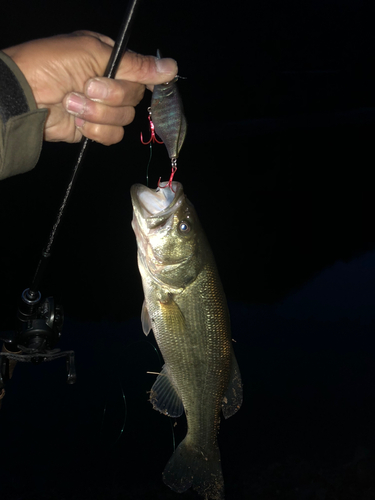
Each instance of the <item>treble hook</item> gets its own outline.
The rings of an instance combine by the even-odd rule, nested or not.
[[[169,187],[175,194],[175,192],[172,187],[172,183],[175,173],[177,169],[177,160],[176,158],[172,158],[171,161],[172,165],[172,169],[170,177],[168,182],[165,186],[161,186],[160,183],[161,177],[159,178],[157,186],[161,189],[166,189],[164,188]]]
[[[150,126],[151,137],[150,137],[149,141],[145,142],[143,139],[142,131],[140,135],[140,136],[142,144],[146,144],[145,145],[152,143],[150,142],[155,142],[159,144],[163,144],[163,141],[159,141],[156,137],[155,132],[155,127],[153,122],[151,118],[151,107],[149,107],[148,110],[148,118]]]

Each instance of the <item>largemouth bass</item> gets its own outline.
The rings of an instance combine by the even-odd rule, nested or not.
[[[229,316],[225,297],[212,253],[193,206],[184,194],[182,185],[174,181],[171,186],[164,182],[154,190],[139,184],[132,186],[131,193],[134,214],[132,224],[136,236],[138,249],[138,261],[145,297],[142,313],[143,332],[147,335],[152,328],[165,363],[151,390],[150,400],[154,408],[167,415],[174,417],[180,416],[185,409],[188,427],[187,435],[177,448],[164,469],[163,480],[174,491],[183,492],[191,487],[206,499],[224,500],[224,488],[217,437],[222,409],[225,418],[231,417],[240,407],[242,402],[242,387],[240,373],[232,347]]]

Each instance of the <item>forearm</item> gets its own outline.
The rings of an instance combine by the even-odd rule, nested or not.
[[[0,51],[0,180],[11,176],[31,170],[37,164],[42,146],[44,127],[47,116],[47,109],[38,109],[30,87],[21,71],[11,58],[4,53]]]

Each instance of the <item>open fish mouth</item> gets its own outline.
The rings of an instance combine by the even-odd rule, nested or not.
[[[132,226],[138,242],[144,250],[144,254],[148,245],[148,236],[153,229],[167,224],[170,217],[174,211],[177,192],[182,192],[182,185],[174,181],[170,187],[167,182],[162,182],[157,189],[152,189],[140,184],[136,184],[131,187],[131,197],[133,208],[133,215]]]
[[[151,189],[141,184],[135,184],[131,189],[131,197],[134,211],[138,219],[141,218],[145,220],[148,228],[152,228],[163,220],[169,217],[176,208],[176,205],[183,195],[183,190],[182,186],[179,182],[173,181],[170,187],[167,182],[160,182],[158,189]],[[142,224],[140,220],[138,222]]]
[[[151,246],[149,240],[150,235],[159,231],[162,227],[167,228],[172,223],[173,215],[184,198],[182,185],[178,182],[174,182],[170,185],[166,182],[160,182],[158,189],[152,189],[140,184],[133,185],[131,189],[131,196],[133,207],[133,217],[132,226],[137,238],[139,250],[141,250],[141,257],[144,262],[153,272],[157,272],[162,268],[168,266],[172,267],[181,263],[184,259],[166,262]]]
[[[172,190],[166,181],[165,183],[160,183],[160,188],[159,186],[156,190],[152,190],[148,188],[140,190],[138,197],[140,203],[143,207],[145,211],[152,215],[158,214],[168,208],[174,200],[176,192],[173,188],[176,187],[176,182],[172,183]]]

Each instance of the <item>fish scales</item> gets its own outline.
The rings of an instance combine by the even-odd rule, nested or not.
[[[174,300],[187,321],[182,335],[163,320],[159,323],[156,317],[154,333],[165,362],[170,366],[177,384],[180,389],[184,408],[189,408],[189,415],[192,419],[189,423],[189,430],[192,438],[197,438],[199,443],[205,443],[208,439],[214,443],[219,422],[221,403],[225,389],[228,383],[230,363],[230,346],[231,340],[228,336],[229,329],[228,318],[222,313],[220,305],[222,297],[212,297],[212,292],[217,290],[218,284],[213,281],[213,273],[208,269],[202,271],[197,281],[192,285],[190,298],[182,294],[174,296]],[[152,298],[146,298],[147,303],[151,304],[151,317],[154,313]],[[215,400],[215,404],[207,412],[207,403]],[[210,426],[201,424],[205,417],[210,421]],[[192,397],[196,400],[195,408],[190,409]],[[204,327],[206,335],[200,334]]]
[[[226,419],[237,411],[242,401],[242,385],[238,367],[232,348],[229,315],[223,290],[212,253],[193,207],[184,194],[181,184],[173,182],[171,187],[165,183],[164,189],[153,190],[140,185],[133,186],[131,192],[134,213],[132,225],[137,238],[139,267],[145,296],[142,318],[143,329],[146,334],[152,329],[166,364],[151,389],[150,400],[155,408],[168,415],[177,416],[185,410],[189,431],[165,467],[163,475],[164,482],[175,491],[182,492],[191,487],[205,498],[212,500],[224,500],[224,489],[217,438],[221,409]]]

